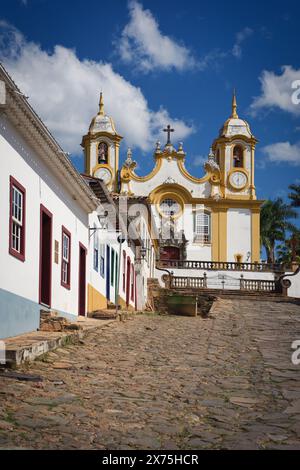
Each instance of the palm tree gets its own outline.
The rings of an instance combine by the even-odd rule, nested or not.
[[[268,200],[264,203],[261,209],[261,243],[265,248],[267,256],[267,263],[275,263],[275,247],[277,241],[284,241],[287,230],[293,231],[297,229],[295,227],[288,219],[297,217],[296,211],[289,205],[285,203],[280,197],[273,201]]]
[[[300,259],[300,230],[296,229],[298,230],[291,232],[290,239],[285,240],[284,242],[276,247],[277,259],[278,262],[283,263],[290,264],[293,260],[299,263]]]
[[[293,184],[289,186],[289,189],[293,192],[288,195],[289,199],[291,199],[291,206],[296,207],[300,207],[300,185],[294,184]]]

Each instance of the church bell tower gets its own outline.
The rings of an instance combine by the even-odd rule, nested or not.
[[[117,191],[118,187],[119,155],[119,148],[122,138],[116,131],[113,119],[105,114],[104,107],[103,95],[101,91],[100,95],[99,108],[98,113],[92,120],[87,134],[83,138],[81,144],[84,150],[85,160],[85,173],[90,176],[101,179],[107,186],[110,191]]]
[[[213,142],[213,150],[218,164],[220,168],[221,180],[221,189],[223,197],[234,199],[247,199],[256,200],[256,195],[254,177],[254,171],[255,165],[254,161],[255,155],[255,148],[258,141],[252,133],[248,122],[242,119],[238,116],[236,95],[234,90],[232,102],[232,113],[220,130],[219,137]]]

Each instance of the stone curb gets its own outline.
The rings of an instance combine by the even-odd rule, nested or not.
[[[94,330],[100,329],[117,320],[112,319],[110,320],[100,320],[98,325],[87,326],[80,330],[65,332],[47,332],[39,331],[28,335],[22,335],[14,340],[14,338],[10,338],[7,340],[6,351],[6,363],[4,367],[14,368],[25,362],[29,362],[34,360],[38,357],[57,348],[65,346],[65,345],[75,343],[85,337],[85,335]],[[30,335],[33,337],[30,341]],[[14,343],[10,345],[11,341]]]

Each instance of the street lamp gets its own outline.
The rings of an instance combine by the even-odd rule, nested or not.
[[[100,227],[89,227],[89,238],[98,230],[102,230],[107,228],[107,221],[108,211],[104,211],[104,213],[103,214],[99,214],[97,215],[99,223],[100,223]]]

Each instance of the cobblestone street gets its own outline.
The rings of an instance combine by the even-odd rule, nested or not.
[[[124,323],[115,322],[86,336],[82,344],[68,346],[50,353],[42,359],[22,368],[23,372],[40,375],[44,382],[37,383],[1,378],[0,395],[0,448],[69,449],[81,448],[112,449],[300,449],[300,367],[291,363],[291,343],[300,338],[300,307],[290,303],[244,300],[222,300],[217,303],[209,319],[148,315],[142,315]]]

